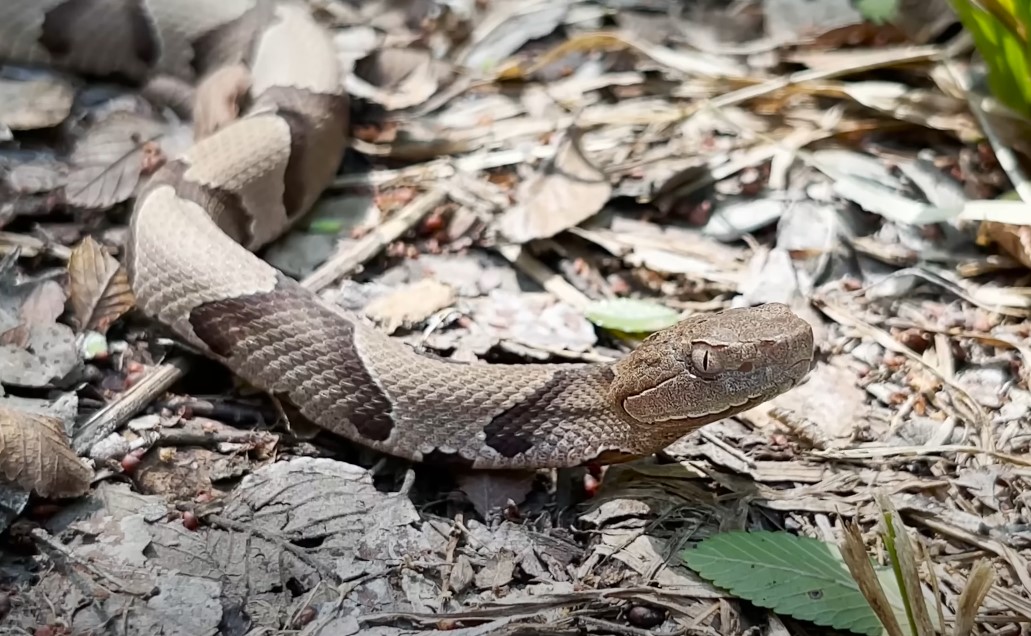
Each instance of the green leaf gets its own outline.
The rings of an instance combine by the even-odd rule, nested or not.
[[[1031,116],[1031,50],[1026,39],[1027,33],[1031,32],[1031,13],[1025,0],[996,0],[989,3],[997,13],[992,13],[968,0],[950,0],[952,5],[964,27],[972,36],[975,46],[988,67],[988,86],[994,96],[1005,105],[1026,116]]]
[[[857,11],[867,20],[876,24],[882,24],[891,21],[896,17],[898,10],[898,0],[858,0],[856,4]]]
[[[851,575],[836,546],[817,540],[781,532],[751,532],[735,531],[715,535],[701,542],[693,549],[682,551],[681,557],[689,567],[708,580],[755,605],[816,624],[872,636],[883,634],[883,628]]]
[[[339,219],[326,218],[322,219],[316,219],[310,222],[308,226],[308,231],[313,234],[329,234],[334,235],[340,233],[344,226],[344,222]]]
[[[646,301],[633,299],[613,299],[592,303],[585,311],[585,317],[599,327],[630,333],[650,333],[674,325],[679,319],[679,313],[662,305]]]

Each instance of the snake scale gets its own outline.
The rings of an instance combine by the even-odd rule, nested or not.
[[[613,463],[655,453],[694,429],[759,404],[796,386],[808,373],[813,357],[813,333],[809,324],[778,303],[693,316],[646,339],[630,353],[612,364],[464,364],[424,355],[313,294],[255,255],[308,211],[337,172],[348,137],[349,103],[332,37],[304,3],[282,0],[4,0],[0,5],[0,61],[52,67],[94,78],[132,82],[146,90],[170,79],[195,87],[194,142],[181,156],[168,158],[136,195],[125,252],[125,266],[140,309],[247,382],[290,404],[317,426],[378,451],[417,462],[438,462],[476,469],[525,469]]]

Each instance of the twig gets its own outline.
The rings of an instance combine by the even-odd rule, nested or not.
[[[445,550],[445,563],[440,574],[441,579],[443,583],[438,600],[443,607],[444,602],[451,598],[451,591],[456,570],[456,560],[455,553],[459,543],[462,534],[456,525],[452,525]],[[462,513],[458,513],[457,517],[458,521],[462,519]]]
[[[1019,455],[1009,454],[970,445],[947,445],[933,446],[929,445],[915,446],[886,446],[869,446],[843,449],[817,450],[810,451],[810,457],[845,461],[857,461],[862,460],[895,457],[928,457],[948,453],[960,453],[974,455],[982,455],[1007,462],[1021,467],[1031,467],[1031,460]]]
[[[978,535],[953,525],[943,520],[934,518],[924,513],[917,513],[910,515],[914,523],[918,523],[946,537],[963,541],[998,556],[1010,566],[1011,572],[1026,589],[1031,589],[1031,574],[1028,570],[1028,564],[1018,551],[994,539]]]
[[[204,417],[240,427],[248,427],[252,425],[261,424],[279,417],[279,413],[250,404],[234,403],[222,399],[210,400],[197,397],[181,396],[164,401],[158,401],[154,406],[161,408],[189,413],[190,417]]]
[[[369,260],[413,226],[447,198],[446,190],[441,186],[436,186],[413,201],[392,218],[359,240],[349,249],[330,258],[301,282],[302,286],[314,292],[318,292]]]
[[[20,248],[22,255],[30,257],[43,253],[58,259],[67,261],[71,254],[71,249],[62,245],[42,240],[32,236],[7,232],[0,232],[0,255]]]
[[[74,435],[73,448],[80,455],[86,454],[92,445],[111,434],[155,400],[184,375],[189,367],[189,362],[184,358],[176,358],[153,369],[139,382],[123,393],[114,401],[98,411],[85,422]]]
[[[366,173],[342,174],[335,178],[332,185],[334,189],[363,186],[377,186],[382,187],[407,182],[441,181],[452,178],[461,173],[475,173],[491,169],[520,164],[536,160],[547,160],[553,158],[556,152],[555,145],[542,145],[527,149],[515,148],[478,152],[457,157],[445,157],[402,168],[373,170]]]
[[[547,291],[568,304],[581,311],[590,303],[590,299],[558,274],[552,271],[543,263],[531,255],[519,245],[511,245],[498,246],[497,251],[517,268],[543,287]]]
[[[582,616],[578,618],[586,627],[593,627],[609,631],[614,634],[622,634],[628,636],[682,636],[688,634],[692,631],[688,628],[682,628],[669,632],[656,632],[649,630],[621,624],[587,616]]]
[[[279,438],[275,434],[259,431],[238,431],[226,430],[215,432],[202,432],[180,429],[165,429],[155,436],[152,446],[169,447],[182,447],[186,446],[195,447],[215,447],[223,443],[230,444],[259,445],[275,441]]]
[[[950,61],[946,60],[943,66],[958,86],[966,91],[965,96],[969,107],[984,133],[985,137],[992,149],[1000,166],[1012,183],[1016,192],[1025,203],[1031,202],[1031,187],[1016,155],[1004,142],[999,135],[981,104],[982,99],[975,99],[975,95],[971,90],[969,77],[959,72]]]
[[[752,99],[765,96],[791,86],[866,72],[884,67],[894,67],[915,63],[936,61],[949,53],[949,48],[931,45],[914,47],[885,49],[880,55],[864,54],[858,64],[844,64],[827,68],[807,69],[723,94],[715,98],[701,101],[698,110],[707,109],[721,109],[741,104]]]

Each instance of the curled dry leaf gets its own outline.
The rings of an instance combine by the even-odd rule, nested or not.
[[[105,333],[109,326],[123,314],[134,306],[135,302],[124,267],[96,241],[87,235],[72,252],[68,265],[70,289],[70,303],[78,331],[89,330]]]
[[[0,471],[6,479],[24,489],[33,491],[42,497],[51,498],[78,497],[88,490],[94,472],[79,459],[70,446],[60,421],[56,418],[0,406]]]
[[[1031,225],[1018,225],[985,220],[979,227],[978,240],[983,246],[993,243],[997,244],[1002,251],[1026,267],[1031,268]]]
[[[579,132],[571,130],[549,167],[520,186],[519,204],[509,210],[499,219],[500,230],[512,242],[523,243],[536,239],[551,237],[588,219],[600,211],[611,196],[612,187],[607,177],[584,157],[579,142]]]
[[[450,66],[434,59],[429,52],[420,49],[395,47],[380,50],[359,63],[357,67],[358,74],[369,83],[366,87],[356,86],[356,90],[364,92],[363,97],[379,104],[392,111],[415,107],[422,104],[436,93],[442,80],[447,78],[450,73]]]
[[[558,28],[570,11],[570,6],[564,3],[544,3],[528,6],[522,3],[498,3],[491,6],[489,13],[483,17],[470,37],[470,44],[467,49],[456,56],[458,63],[474,72],[489,73],[515,53],[529,41],[547,36]]]

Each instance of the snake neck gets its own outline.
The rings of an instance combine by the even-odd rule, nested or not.
[[[421,354],[402,342],[364,323],[355,323],[355,348],[391,410],[391,419],[401,431],[412,431],[405,443],[418,447],[421,460],[446,456],[473,458],[473,464],[501,468],[569,466],[590,463],[603,454],[635,454],[633,426],[628,417],[610,404],[610,389],[614,375],[610,364],[488,364],[456,362]]]

